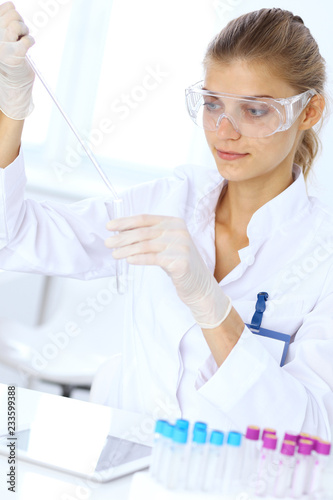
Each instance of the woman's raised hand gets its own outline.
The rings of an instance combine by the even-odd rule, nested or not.
[[[32,90],[35,74],[25,57],[28,50],[34,43],[34,39],[29,34],[29,30],[19,13],[16,10],[12,2],[7,2],[0,5],[0,108],[2,112],[10,118],[17,120],[21,120],[27,117],[33,111]]]

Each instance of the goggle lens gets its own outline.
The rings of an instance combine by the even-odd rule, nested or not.
[[[188,111],[193,121],[199,126],[209,131],[214,131],[218,130],[223,120],[228,119],[234,128],[242,135],[255,138],[266,137],[271,135],[278,131],[287,130],[294,122],[316,91],[310,90],[291,98],[281,99],[245,97],[228,94],[213,93],[194,86],[186,90],[186,101]]]
[[[264,137],[272,134],[278,129],[281,123],[281,114],[275,107],[265,102],[253,100],[239,99],[228,97],[219,98],[208,95],[203,95],[193,92],[189,96],[188,105],[190,105],[189,113],[197,125],[209,131],[216,131],[224,118],[227,118],[241,135],[252,137]]]

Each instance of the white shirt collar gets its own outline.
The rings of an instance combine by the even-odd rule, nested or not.
[[[283,227],[285,231],[288,222],[301,212],[308,209],[310,204],[306,189],[304,177],[301,169],[298,165],[294,164],[293,168],[294,182],[282,192],[257,210],[253,215],[248,225],[247,233],[250,243],[256,240],[265,240],[274,232]]]
[[[248,225],[247,232],[250,244],[255,241],[264,241],[274,232],[283,226],[285,228],[286,224],[297,214],[309,208],[310,202],[306,190],[305,182],[301,167],[294,163],[293,168],[294,182],[282,192],[257,210],[253,215]],[[215,215],[215,209],[222,189],[226,186],[228,181],[220,176],[217,170],[217,176],[212,177],[205,187],[205,191],[198,200],[195,209],[195,220],[197,224],[208,223]]]

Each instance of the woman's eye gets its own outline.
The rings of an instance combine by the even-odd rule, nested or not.
[[[267,115],[268,114],[268,110],[265,108],[259,108],[253,107],[251,108],[247,108],[246,111],[251,117],[255,117],[259,118]]]
[[[220,108],[220,105],[216,103],[212,102],[204,102],[204,106],[205,106],[207,110],[211,111],[215,111]]]

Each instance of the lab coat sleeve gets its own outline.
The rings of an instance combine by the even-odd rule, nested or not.
[[[105,246],[104,241],[110,234],[105,227],[107,222],[110,218],[105,201],[93,199],[71,204],[40,202],[24,199],[24,192],[26,180],[22,152],[19,157],[5,169],[0,169],[0,265],[1,269],[81,278],[88,279],[114,274],[115,265],[110,252]]]
[[[323,292],[314,309],[306,315],[302,325],[296,334],[294,342],[290,345],[286,363],[282,368],[252,332],[246,326],[240,339],[219,369],[211,355],[199,370],[199,375],[196,381],[196,390],[231,419],[239,429],[246,429],[247,425],[275,428],[281,433],[287,430],[303,431],[315,435],[319,435],[323,439],[331,439],[331,428],[333,419],[333,315],[332,268],[328,275]]]
[[[90,279],[115,275],[115,262],[112,256],[112,251],[105,246],[104,242],[111,234],[106,229],[107,222],[113,218],[112,201],[108,198],[93,198],[70,204],[23,199],[26,182],[22,150],[15,161],[4,169],[0,169],[0,269],[70,277],[82,279]],[[188,180],[185,172],[180,171],[176,176],[159,179],[134,186],[121,193],[126,214],[154,213],[164,215],[184,216],[180,209],[185,210],[189,203],[184,203],[190,193]],[[173,203],[169,202],[171,195]]]

